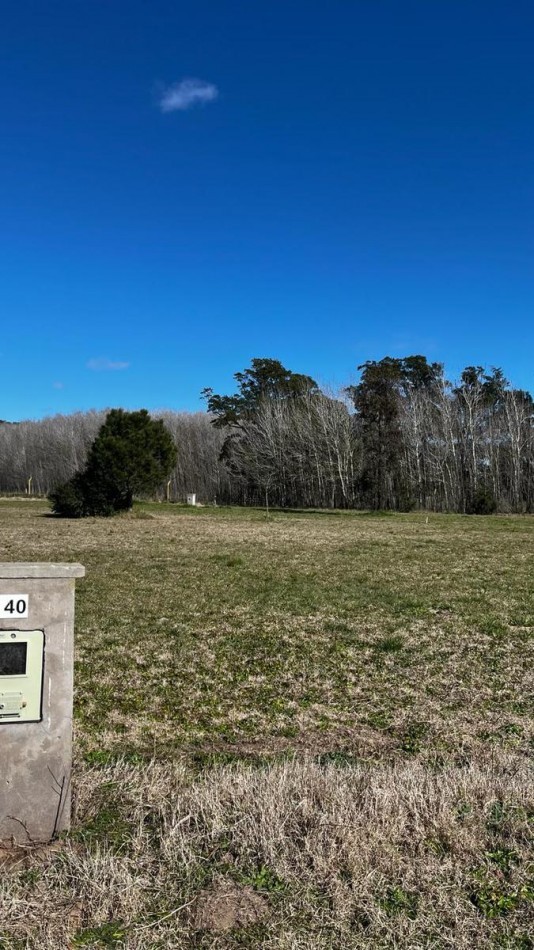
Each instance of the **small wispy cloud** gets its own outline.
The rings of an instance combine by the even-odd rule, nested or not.
[[[164,113],[176,111],[185,111],[199,105],[203,105],[216,100],[220,93],[214,84],[195,78],[184,78],[184,79],[165,88],[162,93],[159,102],[160,109]]]
[[[130,365],[130,362],[120,361],[113,361],[105,357],[90,358],[86,364],[87,368],[93,371],[101,372],[102,371],[118,371],[127,369]]]
[[[64,389],[64,383],[59,381],[55,381],[53,384],[53,388],[57,390],[61,390]]]

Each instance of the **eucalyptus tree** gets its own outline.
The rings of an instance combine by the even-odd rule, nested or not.
[[[251,366],[240,372],[234,373],[234,378],[238,384],[238,390],[235,394],[225,395],[215,394],[211,388],[205,388],[201,394],[206,401],[208,412],[212,415],[214,424],[219,427],[239,425],[242,420],[257,410],[261,401],[267,398],[286,399],[296,398],[311,392],[318,392],[317,383],[309,376],[292,372],[284,367],[280,361],[269,358],[253,358],[251,362]]]
[[[429,364],[425,356],[417,355],[403,358],[386,357],[379,361],[368,361],[358,366],[361,376],[359,384],[348,388],[356,413],[357,432],[360,439],[363,462],[360,481],[362,498],[371,508],[409,508],[418,500],[414,491],[414,480],[410,473],[407,461],[406,426],[403,422],[410,401],[415,394],[423,394],[427,397],[440,384],[443,369],[440,363]],[[414,456],[420,497],[424,494],[421,487],[423,481],[420,425],[412,434],[416,443]]]
[[[216,394],[210,387],[201,391],[214,426],[226,429],[226,436],[221,451],[221,456],[241,494],[241,499],[246,502],[262,500],[276,483],[277,503],[281,503],[286,494],[284,474],[285,469],[281,460],[279,435],[275,438],[275,428],[266,415],[259,417],[260,408],[271,402],[292,404],[310,394],[319,394],[318,385],[312,377],[292,372],[279,361],[271,358],[254,358],[248,368],[234,374],[238,391],[230,395]],[[267,465],[268,451],[263,449],[266,440],[270,447],[272,458]],[[281,418],[277,428],[280,435]]]

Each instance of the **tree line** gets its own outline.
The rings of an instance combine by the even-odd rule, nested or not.
[[[157,497],[183,501],[187,492],[196,492],[200,502],[289,507],[356,508],[410,510],[414,508],[469,513],[498,511],[527,512],[534,511],[534,404],[530,393],[514,388],[499,369],[468,365],[455,383],[446,379],[443,364],[416,355],[362,363],[358,383],[333,394],[320,387],[312,377],[291,372],[275,359],[254,359],[248,368],[235,374],[236,392],[228,395],[203,390],[207,413],[156,413],[170,433],[178,451],[170,480],[158,488]],[[0,424],[0,491],[28,491],[45,494],[85,466],[88,453],[106,414],[89,412],[12,425]]]
[[[324,392],[311,377],[292,373],[275,360],[256,359],[246,371],[236,374],[237,393],[222,396],[208,389],[203,392],[215,426],[226,432],[221,454],[231,475],[234,499],[244,503],[302,506],[409,510],[416,508],[469,513],[500,511],[531,512],[534,507],[534,404],[530,393],[512,387],[500,369],[468,365],[456,384],[446,380],[443,365],[418,354],[402,358],[388,358],[359,365],[360,382],[337,393]]]
[[[15,424],[0,423],[0,491],[4,493],[46,495],[84,469],[90,448],[106,418],[107,411],[89,411],[63,415],[59,414],[35,421],[26,421]],[[212,426],[208,414],[201,412],[193,413],[166,411],[152,414],[154,418],[161,419],[177,447],[177,458],[169,476],[154,494],[155,498],[184,502],[188,492],[196,491],[199,499],[207,503],[212,503],[222,497],[227,498],[229,479],[220,455],[224,439],[223,433]]]

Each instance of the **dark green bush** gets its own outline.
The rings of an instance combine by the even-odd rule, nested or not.
[[[468,509],[469,514],[486,515],[494,513],[497,509],[497,502],[491,490],[481,486],[474,494]]]
[[[71,518],[80,518],[87,514],[83,489],[80,483],[80,475],[75,475],[72,479],[65,483],[56,487],[48,496],[53,512],[59,516]]]
[[[66,483],[54,489],[49,496],[54,513],[64,517],[107,516],[132,507],[134,495],[151,493],[164,481],[176,462],[176,448],[170,435],[161,420],[152,420],[146,409],[130,413],[119,409],[110,411],[89,451],[85,470],[77,474]]]

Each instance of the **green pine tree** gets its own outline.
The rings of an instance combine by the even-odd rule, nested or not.
[[[148,494],[162,484],[176,463],[176,448],[170,435],[161,420],[153,420],[145,409],[129,413],[121,409],[110,410],[89,451],[85,469],[67,482],[53,490],[49,496],[54,513],[66,517],[106,516],[131,508],[134,496]]]

